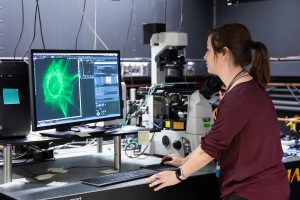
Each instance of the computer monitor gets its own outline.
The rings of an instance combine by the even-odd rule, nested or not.
[[[122,118],[121,84],[120,67],[120,52],[116,50],[44,50],[31,49],[29,58],[31,107],[32,121],[32,130],[36,131],[55,128],[59,131],[69,130],[72,126],[85,124],[95,122]]]

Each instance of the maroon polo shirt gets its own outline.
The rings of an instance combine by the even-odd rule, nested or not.
[[[217,118],[210,132],[201,142],[201,148],[208,154],[219,161],[221,166],[220,175],[220,182],[221,198],[224,199],[229,195],[234,194],[248,199],[261,200],[284,200],[288,199],[290,189],[285,168],[282,162],[283,151],[281,145],[276,111],[268,94],[254,79],[237,85],[228,92],[221,101],[218,107],[218,113]]]

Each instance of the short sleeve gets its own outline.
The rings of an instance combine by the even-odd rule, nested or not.
[[[222,152],[226,150],[229,146],[234,137],[239,134],[247,122],[249,118],[249,113],[251,113],[247,108],[247,100],[241,96],[233,94],[227,94],[228,96],[223,99],[218,108],[218,113],[217,118],[207,136],[202,139],[201,144],[201,148],[208,154],[215,159],[219,160],[222,154]]]

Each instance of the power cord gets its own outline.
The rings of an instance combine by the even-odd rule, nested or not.
[[[75,46],[75,50],[77,50],[78,40],[79,36],[82,26],[85,13],[86,5],[86,0],[84,0],[83,10],[80,22],[80,24],[76,37]]]
[[[22,23],[21,30],[18,41],[14,50],[14,61],[16,57],[16,51],[18,47],[22,37],[24,28],[24,4],[23,0],[21,0],[21,4],[22,18]]]
[[[123,48],[123,56],[122,56],[124,59],[125,55],[126,47],[129,35],[129,34],[131,27],[132,22],[133,10],[135,0],[132,0],[130,15],[130,19],[128,28],[126,36],[126,38]]]
[[[83,9],[81,6],[80,2],[78,1],[80,0],[77,0],[78,5],[82,14],[83,14],[84,19],[89,28],[92,32],[92,33],[96,35],[97,38],[102,45],[106,50],[110,50],[109,49],[108,47],[105,43],[99,36],[93,28],[92,26],[84,14]]]
[[[97,0],[94,0],[94,31],[95,29],[94,36],[94,48],[92,49],[96,50],[97,42],[97,36],[96,38],[97,34]]]
[[[183,18],[183,0],[181,0],[181,9],[180,7],[181,11],[180,10],[181,14],[180,21],[179,32],[183,31],[182,30]]]
[[[43,47],[44,50],[45,48],[45,44],[43,34],[42,24],[41,19],[40,11],[39,0],[36,0],[37,9],[39,22],[40,29],[40,33]]]
[[[167,24],[167,0],[165,0],[164,12],[165,18],[165,24]]]
[[[36,33],[36,27],[37,13],[38,7],[36,4],[35,8],[34,23],[34,31],[32,40],[24,55],[22,57],[22,61],[26,55],[28,51],[31,47],[35,39]]]
[[[27,53],[30,49],[35,39],[36,33],[36,31],[37,17],[39,20],[40,31],[42,43],[44,50],[45,48],[45,44],[43,35],[43,31],[42,27],[40,11],[39,2],[39,0],[36,0],[35,12],[34,19],[34,31],[32,40],[24,55],[22,56],[22,60],[23,60]]]

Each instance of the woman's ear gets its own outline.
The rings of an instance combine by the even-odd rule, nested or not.
[[[222,53],[223,58],[228,61],[231,60],[231,55],[230,50],[226,47],[224,47]]]

